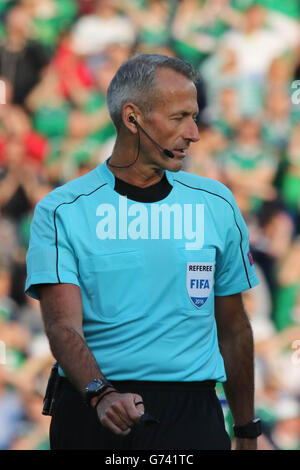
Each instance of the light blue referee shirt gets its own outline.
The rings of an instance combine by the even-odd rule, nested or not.
[[[86,341],[104,375],[111,380],[179,381],[226,380],[223,360],[219,350],[214,312],[214,296],[225,296],[241,292],[258,284],[249,248],[248,231],[231,192],[219,182],[184,172],[173,173],[166,171],[166,177],[173,188],[164,199],[157,202],[147,203],[137,202],[115,192],[115,178],[105,162],[89,173],[54,190],[37,204],[31,228],[30,246],[27,255],[27,270],[26,293],[37,299],[35,285],[46,283],[71,283],[80,286],[83,306],[83,329]]]

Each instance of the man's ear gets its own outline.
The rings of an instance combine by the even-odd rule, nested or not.
[[[139,116],[140,112],[137,106],[132,103],[126,103],[123,107],[122,112],[122,116],[123,124],[131,133],[135,134],[137,133],[137,129],[136,124],[133,122],[138,119],[138,114]]]

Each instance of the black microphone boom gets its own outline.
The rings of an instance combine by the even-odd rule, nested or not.
[[[133,116],[129,116],[129,121],[133,123],[142,130],[143,133],[151,140],[154,145],[168,157],[170,158],[174,158],[174,154],[169,150],[164,148],[153,139],[144,129],[136,120]]]
[[[169,150],[167,149],[163,149],[163,153],[168,157],[170,158],[174,158],[174,154]]]

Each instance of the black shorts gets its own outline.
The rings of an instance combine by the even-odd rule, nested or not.
[[[152,382],[130,381],[111,381],[120,392],[129,392],[136,393],[142,396],[145,406],[145,411],[159,420],[159,424],[141,424],[135,425],[127,436],[117,436],[101,425],[95,409],[87,407],[83,402],[82,396],[70,383],[67,379],[61,379],[54,415],[51,422],[50,431],[50,441],[51,449],[139,450],[231,450],[231,441],[225,429],[223,414],[220,403],[216,395],[214,381],[196,382]]]

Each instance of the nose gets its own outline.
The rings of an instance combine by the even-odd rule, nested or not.
[[[193,118],[190,119],[188,123],[185,132],[185,139],[190,141],[191,142],[195,142],[199,141],[199,132],[198,127],[196,123]]]

